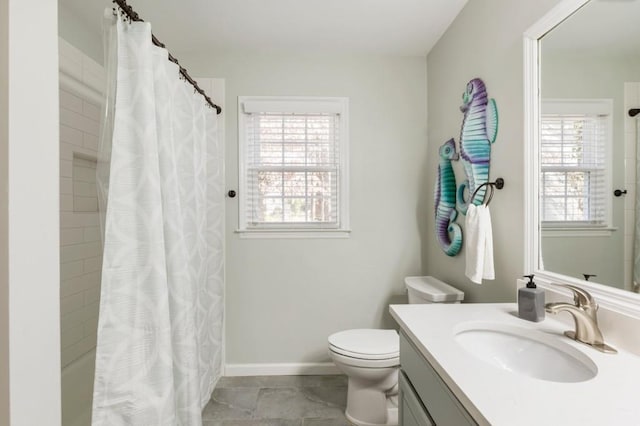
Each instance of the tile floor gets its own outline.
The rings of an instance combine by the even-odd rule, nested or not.
[[[221,378],[209,402],[203,412],[203,426],[345,426],[350,425],[344,415],[347,391],[347,376],[337,375],[326,376],[267,376],[245,377],[225,377]]]

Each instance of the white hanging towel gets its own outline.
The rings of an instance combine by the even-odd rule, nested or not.
[[[495,277],[493,257],[492,227],[490,213],[488,206],[482,205],[478,206],[471,204],[468,209],[465,222],[466,226],[465,246],[466,262],[465,275],[473,282],[477,284],[481,284],[483,279],[493,280]]]

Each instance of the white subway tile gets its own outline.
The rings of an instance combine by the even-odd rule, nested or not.
[[[95,161],[97,156],[99,125],[101,117],[101,106],[88,101],[62,88],[60,94],[60,224],[61,258],[60,273],[61,279],[60,292],[62,361],[63,367],[95,347],[100,292],[101,246],[96,208]],[[104,87],[104,68],[64,40],[59,39],[60,69],[69,75],[99,90]],[[71,211],[75,200],[82,210],[91,207],[93,213],[78,213]]]
[[[66,280],[61,282],[61,295],[62,297],[77,293],[98,286],[99,280],[100,278],[98,273],[95,272],[86,274]]]
[[[67,59],[82,64],[83,58],[85,55],[77,48],[65,40],[59,37],[58,41],[59,55],[63,56]]]
[[[73,186],[72,179],[70,178],[62,177],[60,180],[60,193],[63,194],[67,194],[72,195],[73,193]]]
[[[76,228],[66,229],[64,228],[60,230],[60,240],[62,246],[66,246],[79,244],[85,242],[84,237],[84,229],[80,228]]]
[[[82,131],[85,123],[83,122],[87,119],[79,113],[73,111],[65,108],[60,108],[60,122],[61,124],[72,128],[78,130]]]
[[[73,196],[69,194],[60,194],[60,211],[63,212],[72,212],[73,210]]]
[[[61,212],[60,217],[61,227],[64,228],[93,227],[99,226],[98,213],[77,213]]]
[[[90,72],[97,74],[103,75],[105,71],[103,66],[89,56],[83,55],[82,60],[84,69]]]
[[[65,314],[61,316],[61,329],[63,329],[79,325],[81,325],[86,321],[96,315],[99,309],[99,305],[96,301],[79,309],[75,311]]]
[[[97,272],[101,273],[102,263],[102,253],[99,254],[99,255],[93,258],[85,259],[84,262],[84,269],[85,273]],[[100,248],[102,248],[101,245]],[[99,251],[102,252],[102,250]]]
[[[60,109],[65,108],[78,113],[83,113],[83,100],[77,96],[65,90],[60,90],[59,95]]]
[[[61,57],[60,59],[59,70],[64,74],[71,76],[76,79],[80,81],[82,73],[82,68],[81,64],[67,58]]]
[[[85,243],[61,247],[61,251],[60,256],[62,262],[67,262],[90,258],[95,257],[99,254],[100,248],[98,242],[93,242],[89,243]]]
[[[61,298],[60,303],[60,312],[63,316],[79,310],[83,308],[85,304],[84,301],[84,295],[81,291],[81,293],[77,293],[72,295],[66,296]]]
[[[98,212],[98,204],[97,197],[80,197],[76,196],[73,201],[74,207],[74,212]]]
[[[83,325],[79,325],[65,329],[61,329],[61,350],[67,348],[83,339],[85,336],[84,327],[84,323]]]
[[[97,256],[89,259],[85,259],[83,260],[84,264],[84,271],[88,273],[89,272],[96,272],[100,271],[100,258],[101,257]]]
[[[82,103],[82,114],[86,117],[99,122],[101,118],[101,107],[90,102],[85,99]]]
[[[74,180],[73,186],[73,190],[74,196],[87,197],[97,197],[97,189],[95,184],[90,183],[86,182],[82,182]]]
[[[98,136],[99,132],[99,125],[98,121],[90,119],[80,114],[70,110],[62,108],[60,111],[60,123],[73,128],[81,131],[87,133]]]
[[[100,228],[98,227],[89,227],[84,229],[84,241],[87,242],[99,242],[101,238],[100,237]]]
[[[61,275],[61,281],[67,281],[73,278],[78,277],[84,274],[90,272],[94,271],[86,271],[84,265],[85,261],[81,260],[76,261],[63,263],[62,263],[60,267]]]
[[[74,158],[74,164],[78,166],[79,167],[91,168],[95,169],[97,164],[97,159],[94,157],[90,158],[86,158],[82,156],[75,155]]]
[[[104,94],[105,82],[105,75],[104,68],[99,65],[95,62],[84,61],[82,81],[86,84],[100,92]]]
[[[67,45],[59,44],[59,67],[60,71],[73,77],[78,80],[82,80],[82,58],[83,54],[79,50],[67,43]]]
[[[73,161],[74,151],[78,148],[72,144],[65,142],[61,140],[60,143],[60,159],[63,160]]]
[[[94,287],[89,289],[88,289],[83,292],[84,296],[84,303],[88,305],[94,302],[95,302],[99,301],[100,295],[100,291],[101,291],[99,287]]]
[[[60,176],[63,177],[72,177],[73,175],[73,162],[69,160],[63,159],[61,159],[60,164]]]
[[[82,131],[66,125],[62,124],[60,126],[60,141],[73,145],[82,146],[83,142],[83,135]]]
[[[72,160],[75,158],[86,158],[91,159],[95,162],[96,156],[96,151],[92,150],[79,145],[74,145],[66,143],[61,142],[60,147],[60,154],[62,159]]]
[[[85,320],[83,329],[84,328],[83,332],[85,337],[92,336],[96,336],[97,334],[98,322],[99,316],[97,311],[96,315],[90,318],[86,321]]]
[[[83,146],[86,148],[96,152],[96,156],[97,154],[98,147],[99,141],[99,137],[94,135],[91,135],[87,133],[83,133]]]
[[[96,181],[96,165],[94,162],[91,168],[91,166],[88,167],[84,165],[78,164],[78,160],[75,160],[75,163],[73,167],[73,174],[74,182],[78,182],[95,183]]]
[[[66,348],[61,351],[61,361],[63,367],[69,364],[94,348],[96,344],[96,336],[87,336],[78,342]]]

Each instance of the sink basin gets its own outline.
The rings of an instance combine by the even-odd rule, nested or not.
[[[472,355],[494,366],[507,371],[547,381],[571,383],[586,381],[596,376],[598,370],[596,364],[585,354],[568,344],[560,340],[562,337],[524,328],[509,326],[498,323],[486,323],[473,322],[462,324],[455,329],[455,340]]]

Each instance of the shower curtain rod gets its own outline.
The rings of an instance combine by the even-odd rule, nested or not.
[[[214,103],[204,90],[200,88],[196,81],[190,76],[185,68],[181,66],[178,60],[168,51],[168,59],[179,67],[180,73],[185,80],[192,85],[197,92],[202,95],[210,106],[216,110],[217,114],[222,113],[222,108]],[[127,4],[126,0],[113,0],[113,3],[116,3],[122,12],[126,14],[131,21],[144,22],[139,16],[137,12],[134,11],[132,7]],[[152,33],[152,41],[154,45],[166,49],[166,46],[161,42]]]

